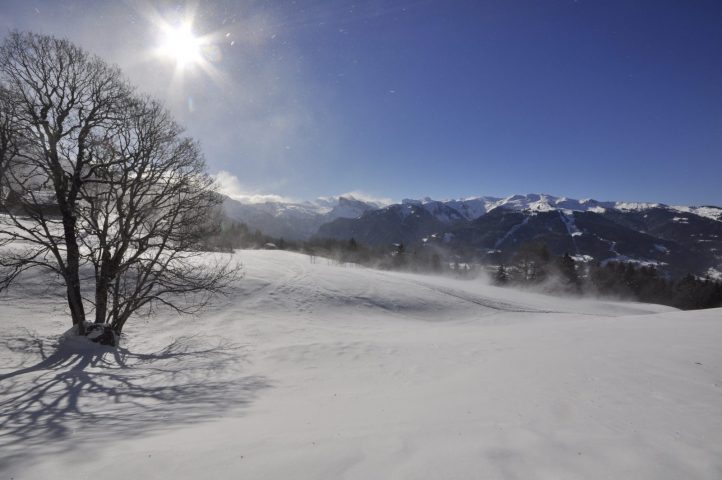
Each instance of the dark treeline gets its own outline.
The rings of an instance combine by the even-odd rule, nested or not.
[[[483,272],[483,266],[478,262],[465,262],[461,260],[461,256],[435,246],[418,246],[408,247],[401,243],[393,244],[386,247],[372,247],[358,243],[355,239],[345,240],[339,240],[320,238],[314,238],[308,241],[294,243],[290,249],[317,256],[329,258],[340,263],[354,263],[373,268],[421,273],[441,274],[464,278],[474,278]]]
[[[296,241],[272,237],[264,234],[259,230],[252,230],[247,225],[227,218],[218,211],[216,216],[208,222],[209,226],[203,248],[212,251],[231,251],[235,249],[279,249],[304,253],[312,256],[323,257],[339,263],[353,263],[375,268],[425,273],[442,273],[465,277],[477,276],[481,271],[481,262],[463,262],[460,255],[456,255],[437,246],[416,246],[409,249],[401,243],[391,245],[387,247],[374,247],[358,243],[355,239],[341,240],[322,238],[314,238],[304,241]]]
[[[314,238],[307,241],[290,241],[265,235],[258,230],[251,230],[244,224],[230,220],[219,214],[215,228],[209,232],[206,243],[209,250],[229,251],[238,248],[290,250],[343,263],[353,263],[375,268],[423,273],[441,274],[464,278],[475,278],[481,274],[490,273],[496,285],[537,288],[549,293],[591,295],[667,305],[682,309],[696,309],[722,307],[722,282],[689,274],[679,279],[669,279],[652,266],[639,266],[632,263],[614,262],[577,262],[569,254],[553,255],[545,244],[535,243],[521,245],[507,263],[496,266],[487,265],[483,260],[443,249],[437,245],[417,245],[408,247],[401,243],[383,247],[373,247],[361,244],[353,239],[341,240]]]
[[[694,309],[722,307],[722,282],[713,280],[709,278],[699,278],[689,274],[678,280],[674,281],[660,276],[656,268],[650,266],[642,267],[637,267],[629,263],[610,262],[605,266],[593,265],[590,269],[589,283],[600,293],[628,297],[644,302],[668,305],[687,310]]]
[[[561,256],[554,256],[544,244],[527,244],[520,247],[510,264],[497,266],[494,276],[494,282],[500,285],[539,286],[548,291],[556,292],[597,295],[651,303],[663,304],[682,309],[696,309],[722,307],[722,282],[708,278],[702,278],[689,274],[679,279],[670,279],[663,275],[653,266],[641,266],[626,262],[576,262],[568,253]]]

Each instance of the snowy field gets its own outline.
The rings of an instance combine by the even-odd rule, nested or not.
[[[238,251],[246,272],[234,296],[222,299],[200,318],[181,318],[168,314],[130,324],[120,352],[80,353],[66,344],[58,349],[57,338],[68,326],[61,307],[44,296],[45,282],[29,279],[0,300],[0,479],[31,479],[571,479],[722,479],[722,310],[682,312],[662,306],[562,299],[488,286],[483,283],[345,267],[287,252]]]

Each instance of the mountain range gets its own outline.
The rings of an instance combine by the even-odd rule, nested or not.
[[[642,265],[653,265],[674,277],[689,273],[722,277],[722,208],[715,206],[672,206],[659,203],[604,202],[589,199],[579,200],[542,194],[528,194],[505,197],[476,197],[456,200],[404,199],[401,203],[386,205],[360,200],[350,196],[320,198],[313,202],[283,202],[243,203],[227,197],[223,204],[228,216],[266,234],[291,240],[304,240],[316,237],[346,240],[353,238],[360,243],[380,247],[400,242],[411,248],[432,248],[459,258],[508,263],[520,246],[529,242],[544,242],[554,254],[570,253],[577,261],[624,261]]]

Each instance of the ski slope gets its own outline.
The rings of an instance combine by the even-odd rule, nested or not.
[[[220,300],[200,318],[181,318],[168,313],[129,324],[121,351],[114,353],[56,339],[67,326],[62,307],[47,297],[47,280],[29,277],[0,302],[0,479],[101,479],[476,479],[722,479],[722,310],[683,312],[655,305],[565,299],[489,286],[481,282],[371,270],[280,251],[241,251],[236,253],[246,269],[234,295]]]

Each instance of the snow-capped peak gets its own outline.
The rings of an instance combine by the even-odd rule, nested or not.
[[[717,221],[722,221],[722,208],[714,206],[673,206],[669,208],[682,213],[692,213],[702,217],[708,218]]]
[[[336,205],[328,212],[328,216],[332,218],[357,218],[367,211],[379,208],[378,204],[373,204],[356,199],[352,196],[339,196]]]
[[[684,213],[691,213],[718,221],[722,221],[722,208],[713,206],[692,207],[680,206],[668,206],[662,203],[625,202],[599,201],[589,198],[579,200],[566,197],[532,193],[524,195],[518,194],[502,198],[485,196],[438,201],[427,197],[419,200],[415,199],[404,199],[401,204],[422,206],[438,219],[447,223],[460,218],[468,220],[474,220],[497,208],[503,208],[515,211],[548,212],[549,211],[584,212],[588,211],[602,214],[605,210],[639,211],[657,208],[664,208]],[[448,211],[453,210],[458,216]]]

